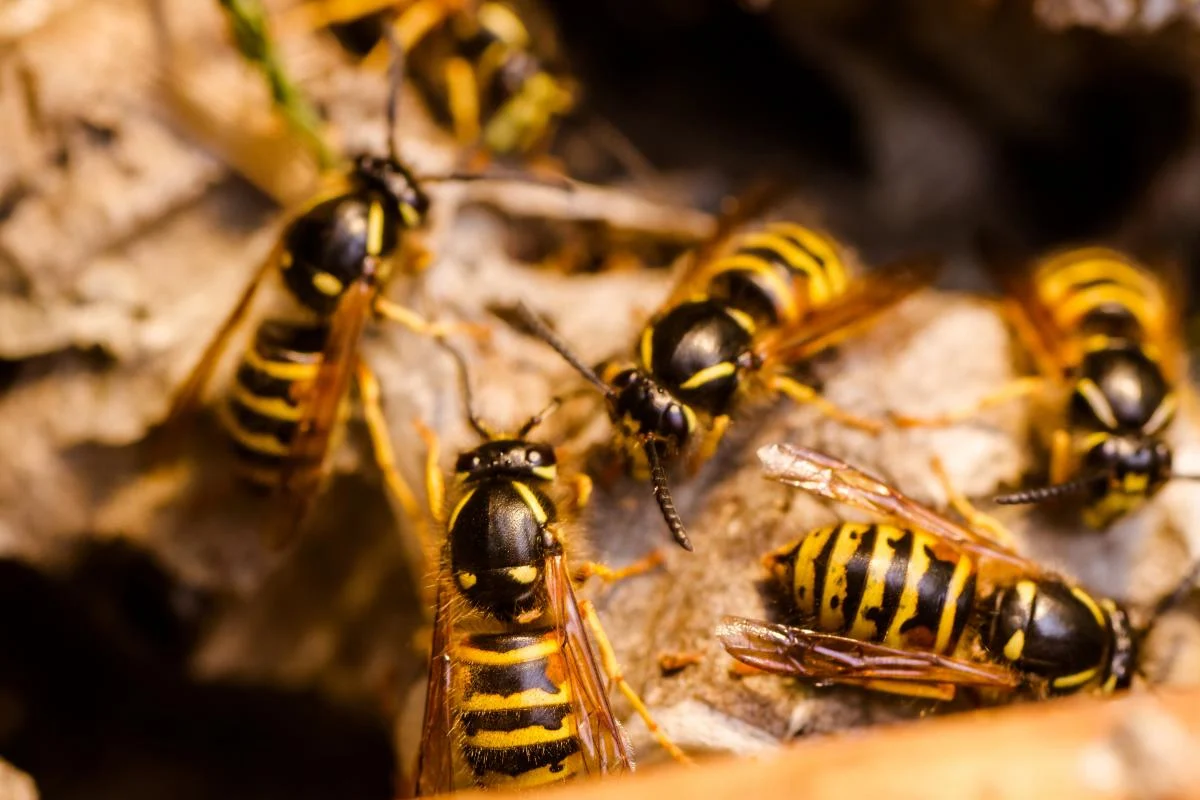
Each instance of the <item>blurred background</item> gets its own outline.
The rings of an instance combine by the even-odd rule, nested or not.
[[[159,462],[147,441],[180,383],[278,233],[288,205],[312,194],[318,170],[273,116],[263,80],[238,57],[217,4],[185,0],[10,0],[0,8],[0,557],[0,749],[12,798],[391,798],[399,750],[414,744],[395,721],[419,690],[419,585],[410,526],[391,505],[356,427],[299,548],[279,556],[261,546],[262,506],[220,487],[228,461],[203,422],[183,462]],[[620,132],[646,163],[638,176],[621,167],[587,130],[564,130],[553,154],[575,175],[627,191],[664,212],[606,195],[588,213],[658,237],[660,267],[692,240],[723,196],[768,173],[795,184],[803,212],[851,244],[867,264],[930,248],[949,257],[943,291],[981,288],[969,247],[980,230],[998,231],[1031,250],[1094,238],[1183,263],[1191,297],[1200,207],[1200,141],[1196,134],[1200,10],[1176,0],[972,0],[880,3],[850,0],[547,0],[537,10],[580,83],[586,114]],[[670,283],[665,268],[568,275],[535,268],[542,240],[576,212],[533,191],[481,185],[437,188],[432,245],[436,261],[413,301],[463,319],[483,319],[488,304],[522,297],[562,313],[560,332],[597,360],[631,337]],[[296,2],[267,0],[285,64],[329,124],[339,154],[383,147],[385,77],[359,61],[354,32],[288,26]],[[451,367],[413,336],[378,333],[366,345],[383,383],[402,471],[416,486],[423,454],[410,423],[417,416],[439,429],[450,451],[469,442]],[[481,401],[498,420],[524,418],[569,374],[536,344],[503,338],[477,362]],[[1161,581],[1139,585],[1121,565],[1182,563],[1198,547],[1194,523],[1136,551],[1112,544],[1051,547],[1054,557],[1114,595],[1148,601]],[[967,455],[951,468],[975,495],[1018,477],[1025,460],[1018,420],[982,445],[945,437],[928,446]],[[644,486],[602,488],[590,536],[602,555],[631,560],[648,546],[618,531],[657,528]],[[399,131],[402,151],[425,171],[447,170],[459,153],[413,92],[405,90]],[[1003,380],[1007,352],[991,321],[966,315],[951,357],[932,346],[923,363],[995,363],[976,383]],[[861,710],[819,713],[807,730],[831,729],[922,709]],[[780,736],[789,725],[779,696],[738,717]],[[248,169],[213,145],[231,130],[263,147]],[[649,628],[644,590],[605,610]],[[713,478],[682,494],[681,507],[701,513]],[[868,463],[905,457],[856,441],[849,448]],[[725,468],[742,469],[754,454],[747,441]],[[571,441],[581,451],[603,440],[603,430]],[[708,683],[711,708],[732,690]],[[212,115],[207,128],[178,97]],[[893,356],[859,362],[860,377]],[[699,696],[694,684],[664,694]]]

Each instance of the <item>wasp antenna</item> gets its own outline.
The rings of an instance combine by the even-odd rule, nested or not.
[[[515,309],[517,315],[532,334],[543,341],[551,347],[565,360],[609,399],[613,399],[615,395],[613,388],[600,378],[595,371],[583,363],[557,335],[522,301],[518,301]]]
[[[694,549],[687,534],[684,524],[675,507],[668,484],[665,470],[658,452],[658,443],[654,441],[647,441],[644,448],[650,466],[654,498],[657,502],[670,531],[676,542],[686,550],[690,552]]]
[[[1171,473],[1168,477],[1172,480],[1195,481],[1200,480],[1200,474],[1189,474]]]
[[[501,181],[524,183],[558,189],[567,192],[573,192],[576,188],[576,182],[565,176],[553,176],[537,175],[520,171],[490,170],[486,172],[454,172],[437,175],[426,175],[418,176],[417,180],[424,183],[456,182]]]
[[[390,60],[388,72],[388,96],[386,108],[387,142],[389,160],[395,163],[400,163],[400,157],[397,133],[399,104],[404,78],[406,56],[403,45],[397,36],[393,24],[384,25],[390,53]]]
[[[526,438],[530,432],[543,422],[545,418],[555,411],[561,406],[563,401],[561,397],[556,396],[540,411],[531,417],[522,425],[517,434],[517,438],[522,439]]]
[[[459,376],[459,381],[465,404],[468,421],[473,428],[485,439],[495,439],[499,436],[480,418],[475,409],[474,401],[469,372],[469,367],[465,356],[455,347],[441,337],[434,337],[438,344],[450,354],[455,361]]]
[[[994,502],[1001,505],[1035,504],[1085,491],[1099,476],[1089,475],[1069,482],[1051,485],[1018,492],[994,496]]]
[[[1164,596],[1156,605],[1153,613],[1146,627],[1147,634],[1157,620],[1167,612],[1181,604],[1193,591],[1200,580],[1200,558],[1188,569],[1172,592]]]

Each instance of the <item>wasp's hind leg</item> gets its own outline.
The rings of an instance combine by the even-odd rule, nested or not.
[[[825,398],[814,388],[785,375],[776,375],[771,378],[770,384],[771,388],[784,394],[796,403],[811,405],[826,417],[845,425],[874,434],[879,434],[885,428],[882,422],[859,416],[845,410]]]
[[[654,740],[676,760],[690,765],[693,761],[670,739],[653,718],[643,701],[626,680],[615,653],[599,619],[594,606],[589,600],[582,600],[579,605],[580,611],[584,621],[593,634],[595,643],[603,668],[609,679],[628,700],[638,715],[642,718]]]

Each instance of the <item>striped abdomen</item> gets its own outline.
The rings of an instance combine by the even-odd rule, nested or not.
[[[1072,250],[1046,259],[1039,264],[1033,276],[1035,291],[1059,330],[1081,342],[1081,353],[1103,347],[1107,338],[1139,343],[1151,342],[1161,335],[1165,319],[1166,307],[1161,288],[1155,278],[1118,251],[1095,247]]]
[[[797,544],[774,556],[776,573],[789,584],[793,600],[805,621],[821,631],[904,649],[929,650],[945,654],[953,651],[966,625],[975,600],[976,570],[969,557],[939,538],[923,532],[885,524],[842,523],[813,531]]]
[[[232,390],[221,407],[221,420],[230,437],[239,461],[239,474],[254,484],[269,488],[277,485],[281,469],[288,461],[289,451],[303,410],[296,400],[295,386],[310,382],[316,377],[328,331],[324,326],[268,321],[262,324],[238,367]]]
[[[557,630],[550,628],[521,633],[479,634],[466,637],[451,648],[454,714],[461,733],[460,752],[477,785],[489,787],[531,787],[567,780],[584,771],[577,726],[572,710],[572,690]]]
[[[794,223],[777,222],[741,236],[733,251],[716,259],[705,268],[708,296],[748,314],[761,325],[787,325],[800,319],[811,309],[825,304],[845,292],[848,278],[846,266],[839,254],[838,245],[826,235]]]

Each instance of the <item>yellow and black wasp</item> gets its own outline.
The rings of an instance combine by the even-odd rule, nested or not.
[[[1172,450],[1165,437],[1177,410],[1184,361],[1181,347],[1182,325],[1163,279],[1121,252],[1103,247],[1086,247],[1053,253],[1024,268],[1005,256],[990,259],[1006,293],[1007,307],[1017,335],[1037,371],[986,396],[970,408],[927,419],[896,416],[901,426],[942,425],[964,420],[982,408],[1020,396],[1033,395],[1039,400],[1035,419],[1049,451],[1049,485],[998,497],[1000,503],[1035,503],[1062,498],[1080,499],[1086,525],[1103,529],[1154,495],[1171,477],[1183,477],[1172,472]]]
[[[365,24],[389,25],[406,54],[408,75],[435,116],[450,127],[459,143],[479,156],[511,157],[527,161],[545,153],[561,120],[577,108],[580,90],[559,50],[551,21],[527,0],[312,0],[296,8],[293,19],[307,27],[361,31]],[[379,60],[379,44],[367,57],[368,62]]]
[[[1128,687],[1138,667],[1138,647],[1145,633],[1135,630],[1126,611],[1112,599],[1097,598],[1070,579],[1047,570],[996,542],[995,522],[977,513],[952,492],[953,503],[967,518],[962,525],[911,500],[892,487],[839,460],[813,450],[785,445],[770,445],[758,450],[766,477],[873,513],[881,519],[871,524],[843,523],[820,528],[764,557],[764,563],[787,593],[802,624],[793,627],[729,616],[717,631],[728,652],[746,665],[769,672],[800,677],[822,684],[843,684],[892,693],[950,700],[960,687],[1041,695],[1091,691],[1107,693]]]
[[[843,411],[794,374],[795,369],[863,329],[904,298],[933,281],[937,266],[931,261],[916,259],[851,280],[842,251],[833,239],[817,230],[790,222],[773,222],[744,232],[727,243],[739,218],[758,198],[744,198],[742,208],[721,222],[713,239],[693,254],[693,263],[664,305],[643,328],[633,364],[609,363],[598,372],[583,364],[555,334],[524,305],[517,308],[525,326],[555,349],[606,397],[609,413],[631,457],[647,459],[655,497],[675,541],[688,550],[693,549],[669,492],[665,465],[691,449],[693,467],[708,457],[721,439],[733,413],[749,395],[774,392],[808,404],[843,423],[877,432],[881,424]],[[694,442],[703,422],[709,428],[704,444],[696,446]]]
[[[625,680],[591,602],[577,600],[568,565],[568,525],[552,495],[562,487],[554,448],[527,438],[550,408],[532,417],[513,434],[498,433],[482,422],[473,408],[464,357],[452,350],[457,359],[470,421],[485,443],[457,456],[457,492],[447,518],[436,436],[422,428],[429,450],[427,478],[431,509],[446,531],[437,580],[432,645],[423,732],[413,783],[414,796],[453,791],[460,776],[476,786],[524,788],[633,770],[633,758],[627,739],[609,704],[608,684],[616,684],[664,747],[682,761],[688,758],[659,730],[640,699]],[[574,504],[579,505],[587,491],[582,489]]]
[[[421,519],[416,497],[397,471],[373,373],[358,352],[368,318],[381,317],[430,335],[446,331],[383,296],[395,270],[422,270],[430,257],[417,238],[431,204],[422,184],[464,176],[417,177],[400,158],[394,134],[400,72],[396,69],[388,105],[389,152],[386,156],[358,155],[346,171],[331,177],[331,188],[293,216],[270,253],[176,395],[166,420],[171,426],[197,410],[206,387],[233,333],[249,312],[257,292],[270,276],[278,276],[296,308],[296,320],[272,319],[261,323],[237,370],[234,384],[218,413],[239,457],[239,473],[253,484],[273,490],[282,505],[273,539],[281,545],[292,538],[322,485],[333,438],[340,427],[351,382],[357,382],[377,461],[388,485],[413,519]]]

